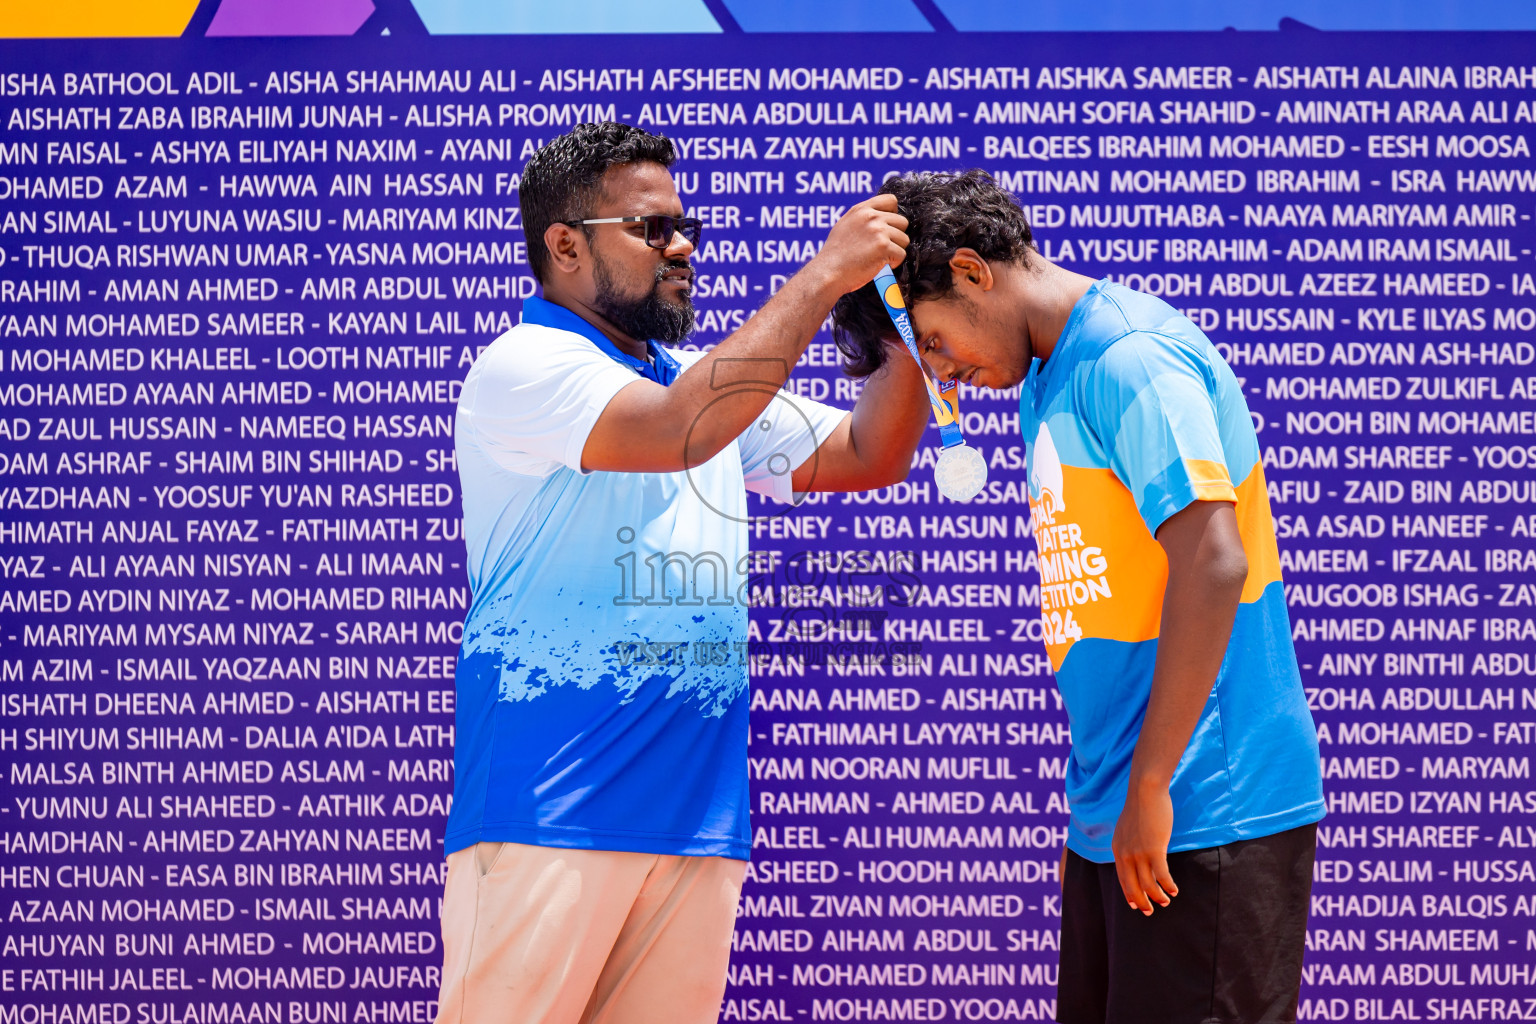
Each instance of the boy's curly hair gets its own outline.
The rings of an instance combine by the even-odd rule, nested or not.
[[[908,219],[909,244],[904,261],[894,272],[909,310],[916,302],[941,298],[955,290],[949,260],[959,248],[971,248],[987,261],[1026,264],[1034,247],[1031,229],[1016,199],[1000,187],[988,172],[973,169],[960,173],[919,173],[890,178],[879,191],[897,197],[899,212]],[[894,339],[897,335],[873,282],[840,298],[833,309],[833,335],[844,361],[843,370],[852,377],[865,377],[883,365],[887,353],[882,339]]]

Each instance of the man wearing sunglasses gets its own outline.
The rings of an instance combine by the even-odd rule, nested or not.
[[[584,124],[541,149],[526,166],[519,189],[530,263],[544,294],[523,304],[522,323],[493,342],[470,370],[459,405],[456,437],[472,593],[457,672],[456,781],[448,827],[441,1024],[706,1024],[719,1014],[737,900],[750,846],[746,765],[747,489],[784,504],[812,490],[865,490],[903,480],[927,420],[921,373],[912,359],[894,359],[867,381],[852,414],[789,394],[782,386],[838,298],[904,258],[906,222],[889,196],[858,203],[833,227],[822,250],[735,332],[708,351],[668,351],[694,328],[692,257],[702,226],[685,212],[668,170],[675,156],[671,142],[628,125]]]

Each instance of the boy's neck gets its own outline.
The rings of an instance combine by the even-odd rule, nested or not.
[[[1075,307],[1095,282],[1092,278],[1057,266],[1036,253],[1032,253],[1030,266],[1018,270],[1019,315],[1027,331],[1025,343],[1030,346],[1033,357],[1045,361],[1052,354]]]

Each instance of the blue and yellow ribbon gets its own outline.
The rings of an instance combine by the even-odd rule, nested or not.
[[[930,402],[940,430],[942,445],[946,448],[965,443],[958,416],[958,383],[954,381],[936,382],[921,359],[903,297],[892,270],[885,266],[875,277],[874,284],[900,337],[922,373]]]

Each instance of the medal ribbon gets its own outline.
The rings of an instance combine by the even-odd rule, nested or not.
[[[874,284],[900,337],[922,373],[931,407],[939,428],[943,447],[947,449],[965,443],[958,415],[958,381],[936,382],[919,355],[914,334],[901,292],[891,269],[885,266],[875,277]]]

